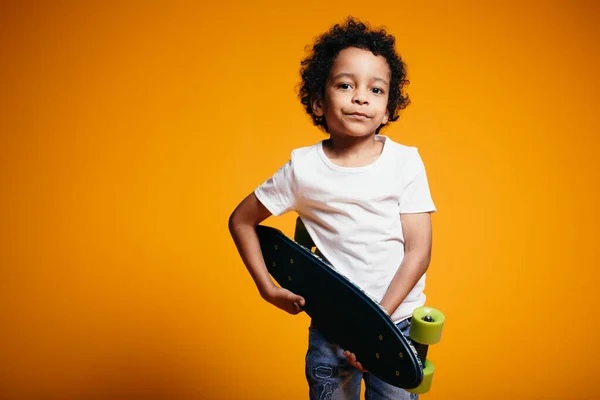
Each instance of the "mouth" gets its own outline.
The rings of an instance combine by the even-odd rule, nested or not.
[[[351,117],[353,117],[359,119],[367,119],[371,118],[367,115],[362,113],[356,112],[354,113],[348,113],[347,115]]]

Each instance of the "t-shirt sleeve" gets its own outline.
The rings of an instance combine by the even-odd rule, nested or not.
[[[424,164],[417,149],[413,148],[403,168],[404,177],[399,206],[400,213],[410,213],[435,212],[436,208],[431,197],[428,181]]]
[[[292,210],[295,204],[295,188],[293,172],[293,161],[291,160],[285,164],[271,177],[258,187],[256,188],[254,192],[259,201],[276,217]]]

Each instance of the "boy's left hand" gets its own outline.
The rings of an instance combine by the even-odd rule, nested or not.
[[[353,367],[357,368],[360,372],[367,373],[368,371],[367,369],[363,368],[361,363],[357,361],[356,356],[355,354],[349,351],[345,350],[343,354],[347,359],[347,360]],[[383,306],[382,306],[388,315],[389,315],[389,311],[388,313],[386,308]]]
[[[343,353],[344,356],[346,356],[347,360],[350,364],[356,368],[361,372],[367,372],[369,371],[363,368],[361,363],[356,360],[356,355],[353,353],[349,351],[345,350]]]

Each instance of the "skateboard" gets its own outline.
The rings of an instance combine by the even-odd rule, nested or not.
[[[409,339],[403,335],[383,308],[359,287],[335,270],[320,254],[317,248],[313,254],[314,243],[298,217],[294,241],[275,228],[259,225],[256,229],[265,263],[269,272],[278,284],[305,299],[303,310],[311,317],[327,340],[353,352],[361,363],[369,372],[385,382],[418,394],[425,393],[430,389],[434,368],[433,364],[426,358],[428,346],[439,342],[445,318],[441,312],[431,307],[422,307],[415,310],[412,317]]]

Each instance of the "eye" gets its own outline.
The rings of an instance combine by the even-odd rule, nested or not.
[[[384,93],[383,89],[376,87],[371,90],[376,94],[384,94]]]
[[[345,90],[347,90],[351,88],[351,85],[347,83],[342,83],[338,85],[338,88]]]

